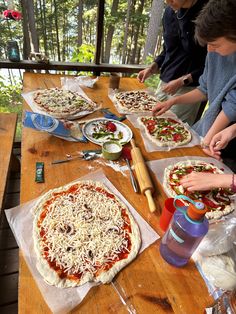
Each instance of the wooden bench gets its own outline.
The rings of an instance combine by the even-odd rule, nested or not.
[[[0,211],[2,210],[4,201],[5,192],[10,165],[12,157],[12,152],[17,121],[17,114],[15,113],[0,113]]]

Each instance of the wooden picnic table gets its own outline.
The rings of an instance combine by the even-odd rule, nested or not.
[[[175,268],[166,263],[161,257],[159,251],[160,239],[150,246],[116,276],[114,282],[116,289],[110,284],[93,287],[81,303],[71,313],[145,313],[177,313],[181,314],[198,313],[203,313],[205,307],[212,303],[205,283],[192,260],[183,268]],[[36,131],[24,127],[22,137],[21,199],[21,203],[34,199],[51,189],[65,184],[85,175],[94,170],[101,168],[112,183],[160,236],[164,235],[159,226],[159,218],[166,196],[160,183],[156,180],[155,175],[151,174],[156,190],[154,196],[157,207],[156,213],[150,213],[145,196],[134,193],[128,177],[110,167],[101,158],[100,162],[79,160],[57,165],[51,165],[51,160],[63,159],[67,153],[72,153],[79,150],[100,148],[92,143],[80,143],[70,142],[57,138],[46,133]],[[45,314],[50,312],[21,254],[20,255],[19,284],[19,313],[41,313]],[[195,156],[204,156],[200,147],[184,148],[177,149],[166,152],[146,152],[139,130],[134,128],[129,120],[123,121],[132,129],[136,143],[141,149],[145,160],[152,160],[190,155]],[[24,92],[36,89],[60,86],[60,75],[24,73]],[[94,89],[83,88],[86,93],[93,101],[101,103],[105,107],[110,108],[114,113],[118,114],[112,102],[108,97],[108,77],[100,77]],[[143,84],[132,78],[122,78],[120,84],[121,90],[129,90],[145,88]],[[35,183],[35,164],[37,160],[45,163],[45,183]],[[91,118],[102,115],[98,112],[91,114]],[[29,109],[28,105],[24,102],[24,109]],[[118,295],[116,288],[121,294],[122,298]]]

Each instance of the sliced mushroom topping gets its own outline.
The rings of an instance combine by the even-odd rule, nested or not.
[[[99,216],[99,218],[103,221],[109,221],[110,219],[110,217],[108,216]]]
[[[92,259],[94,255],[93,254],[91,250],[89,250],[88,254],[91,259]]]
[[[108,234],[110,232],[120,233],[120,231],[119,227],[115,226],[111,226],[113,227],[109,227],[107,230]]]
[[[58,228],[58,232],[68,234],[70,235],[75,234],[75,229],[73,225],[65,224],[63,225],[65,226],[59,226]]]

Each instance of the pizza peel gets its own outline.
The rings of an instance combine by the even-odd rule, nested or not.
[[[131,152],[131,154],[136,174],[140,188],[142,194],[144,194],[147,198],[150,211],[153,212],[156,210],[156,206],[153,199],[152,194],[154,190],[154,186],[153,185],[147,168],[140,149],[136,146],[134,141],[132,138],[131,143],[132,147]]]

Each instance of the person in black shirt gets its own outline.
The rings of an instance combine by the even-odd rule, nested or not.
[[[198,80],[204,69],[206,55],[207,51],[206,47],[201,46],[194,40],[194,32],[195,30],[194,21],[201,10],[208,0],[166,0],[168,5],[163,16],[163,35],[164,43],[162,52],[150,66],[138,73],[138,80],[143,83],[148,77],[155,73],[160,73],[160,79],[161,79],[157,93],[157,97],[160,101],[168,99],[170,97],[186,93],[190,91],[198,85]],[[189,105],[177,105],[172,107],[171,109],[183,122],[187,122],[191,125],[194,123],[199,109],[200,103],[199,104]]]

